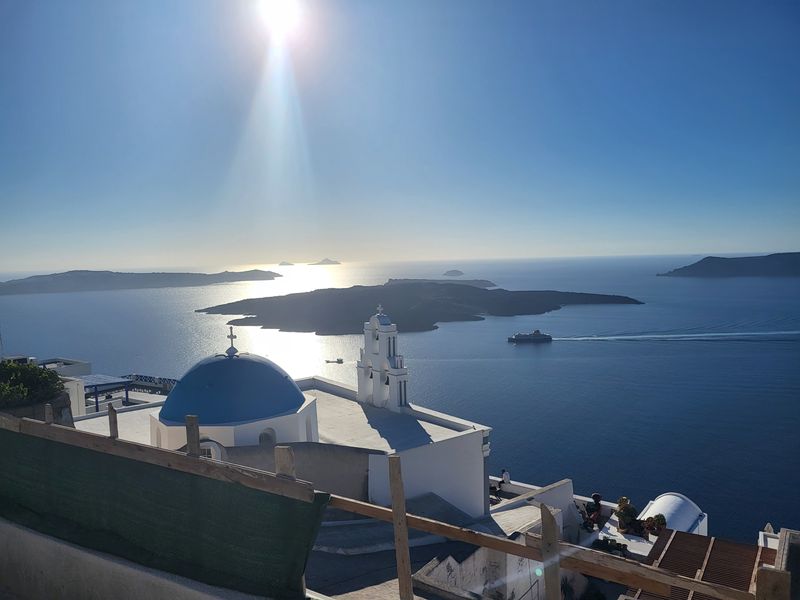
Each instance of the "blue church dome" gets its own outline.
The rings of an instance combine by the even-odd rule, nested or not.
[[[286,372],[273,362],[263,357],[249,354],[237,354],[233,353],[209,357],[196,364],[183,376],[169,394],[160,412],[159,419],[163,422],[184,423],[186,415],[197,415],[201,425],[213,425],[260,420],[299,410],[305,399],[300,389]]]

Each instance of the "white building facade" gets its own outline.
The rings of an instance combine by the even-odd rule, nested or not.
[[[301,479],[305,467],[308,480],[325,479],[326,491],[337,493],[360,488],[359,498],[383,505],[391,504],[388,473],[388,455],[401,455],[405,491],[408,498],[433,493],[472,517],[489,512],[487,463],[490,428],[415,405],[408,400],[409,373],[402,355],[398,353],[398,328],[380,308],[364,325],[364,343],[357,365],[358,388],[319,378],[295,381],[275,363],[259,356],[239,352],[232,343],[235,336],[230,332],[231,346],[226,352],[201,360],[180,379],[160,409],[149,414],[149,444],[177,451],[186,445],[186,415],[198,416],[203,455],[219,460],[235,456],[242,460],[260,461],[258,446],[270,450],[276,444],[294,444]],[[326,446],[338,446],[337,451],[319,452]],[[313,454],[314,465],[302,462]],[[316,450],[306,443],[320,444]],[[327,475],[339,473],[338,479]]]

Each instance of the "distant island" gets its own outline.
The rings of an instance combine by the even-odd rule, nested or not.
[[[252,326],[296,332],[315,332],[319,335],[355,334],[363,332],[363,324],[369,315],[374,314],[377,305],[382,304],[400,330],[405,332],[434,330],[440,322],[483,320],[484,315],[503,316],[542,314],[568,305],[591,304],[643,304],[637,300],[623,296],[553,291],[509,291],[501,289],[488,290],[473,286],[449,283],[418,282],[412,283],[372,286],[358,286],[342,289],[325,289],[276,297],[249,299],[197,310],[208,314],[247,315],[229,322],[233,325]]]
[[[452,269],[447,271],[443,274],[444,276],[453,277],[463,276],[465,272],[456,269]]]
[[[440,283],[462,285],[468,285],[481,288],[492,288],[499,287],[494,282],[487,280],[480,280],[476,279],[466,280],[452,280],[430,279],[412,279],[389,279],[385,285],[394,285],[412,283]]]
[[[693,264],[675,269],[666,273],[659,274],[659,276],[682,277],[718,278],[727,277],[793,277],[800,276],[800,251],[790,253],[779,253],[762,256],[755,256],[728,258],[709,256]]]
[[[315,263],[308,263],[312,266],[331,265],[337,265],[342,264],[338,261],[327,258],[325,258]]]
[[[199,273],[160,272],[146,273],[131,273],[107,271],[74,270],[67,272],[33,276],[0,283],[0,295],[89,291],[198,286],[231,282],[272,280],[282,275],[271,271],[251,270],[240,272],[224,272],[211,274]]]
[[[281,261],[279,264],[279,266],[294,266],[294,264],[290,262],[285,261]]]

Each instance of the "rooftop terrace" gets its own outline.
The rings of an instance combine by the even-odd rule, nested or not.
[[[344,387],[341,395],[310,386],[304,393],[317,398],[319,441],[324,443],[385,452],[400,451],[455,437],[465,429],[460,421],[450,428],[444,424],[432,422],[426,418],[426,413],[414,414],[402,414],[360,403],[343,395],[348,391]],[[158,415],[164,400],[141,405],[118,409],[119,439],[150,445],[150,415]],[[108,420],[103,412],[76,421],[75,426],[80,430],[105,435],[109,434]]]

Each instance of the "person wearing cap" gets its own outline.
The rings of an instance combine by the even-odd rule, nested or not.
[[[618,499],[617,509],[614,512],[618,519],[618,529],[620,533],[624,533],[635,528],[637,521],[638,512],[634,506],[632,505],[627,497],[623,496]]]

